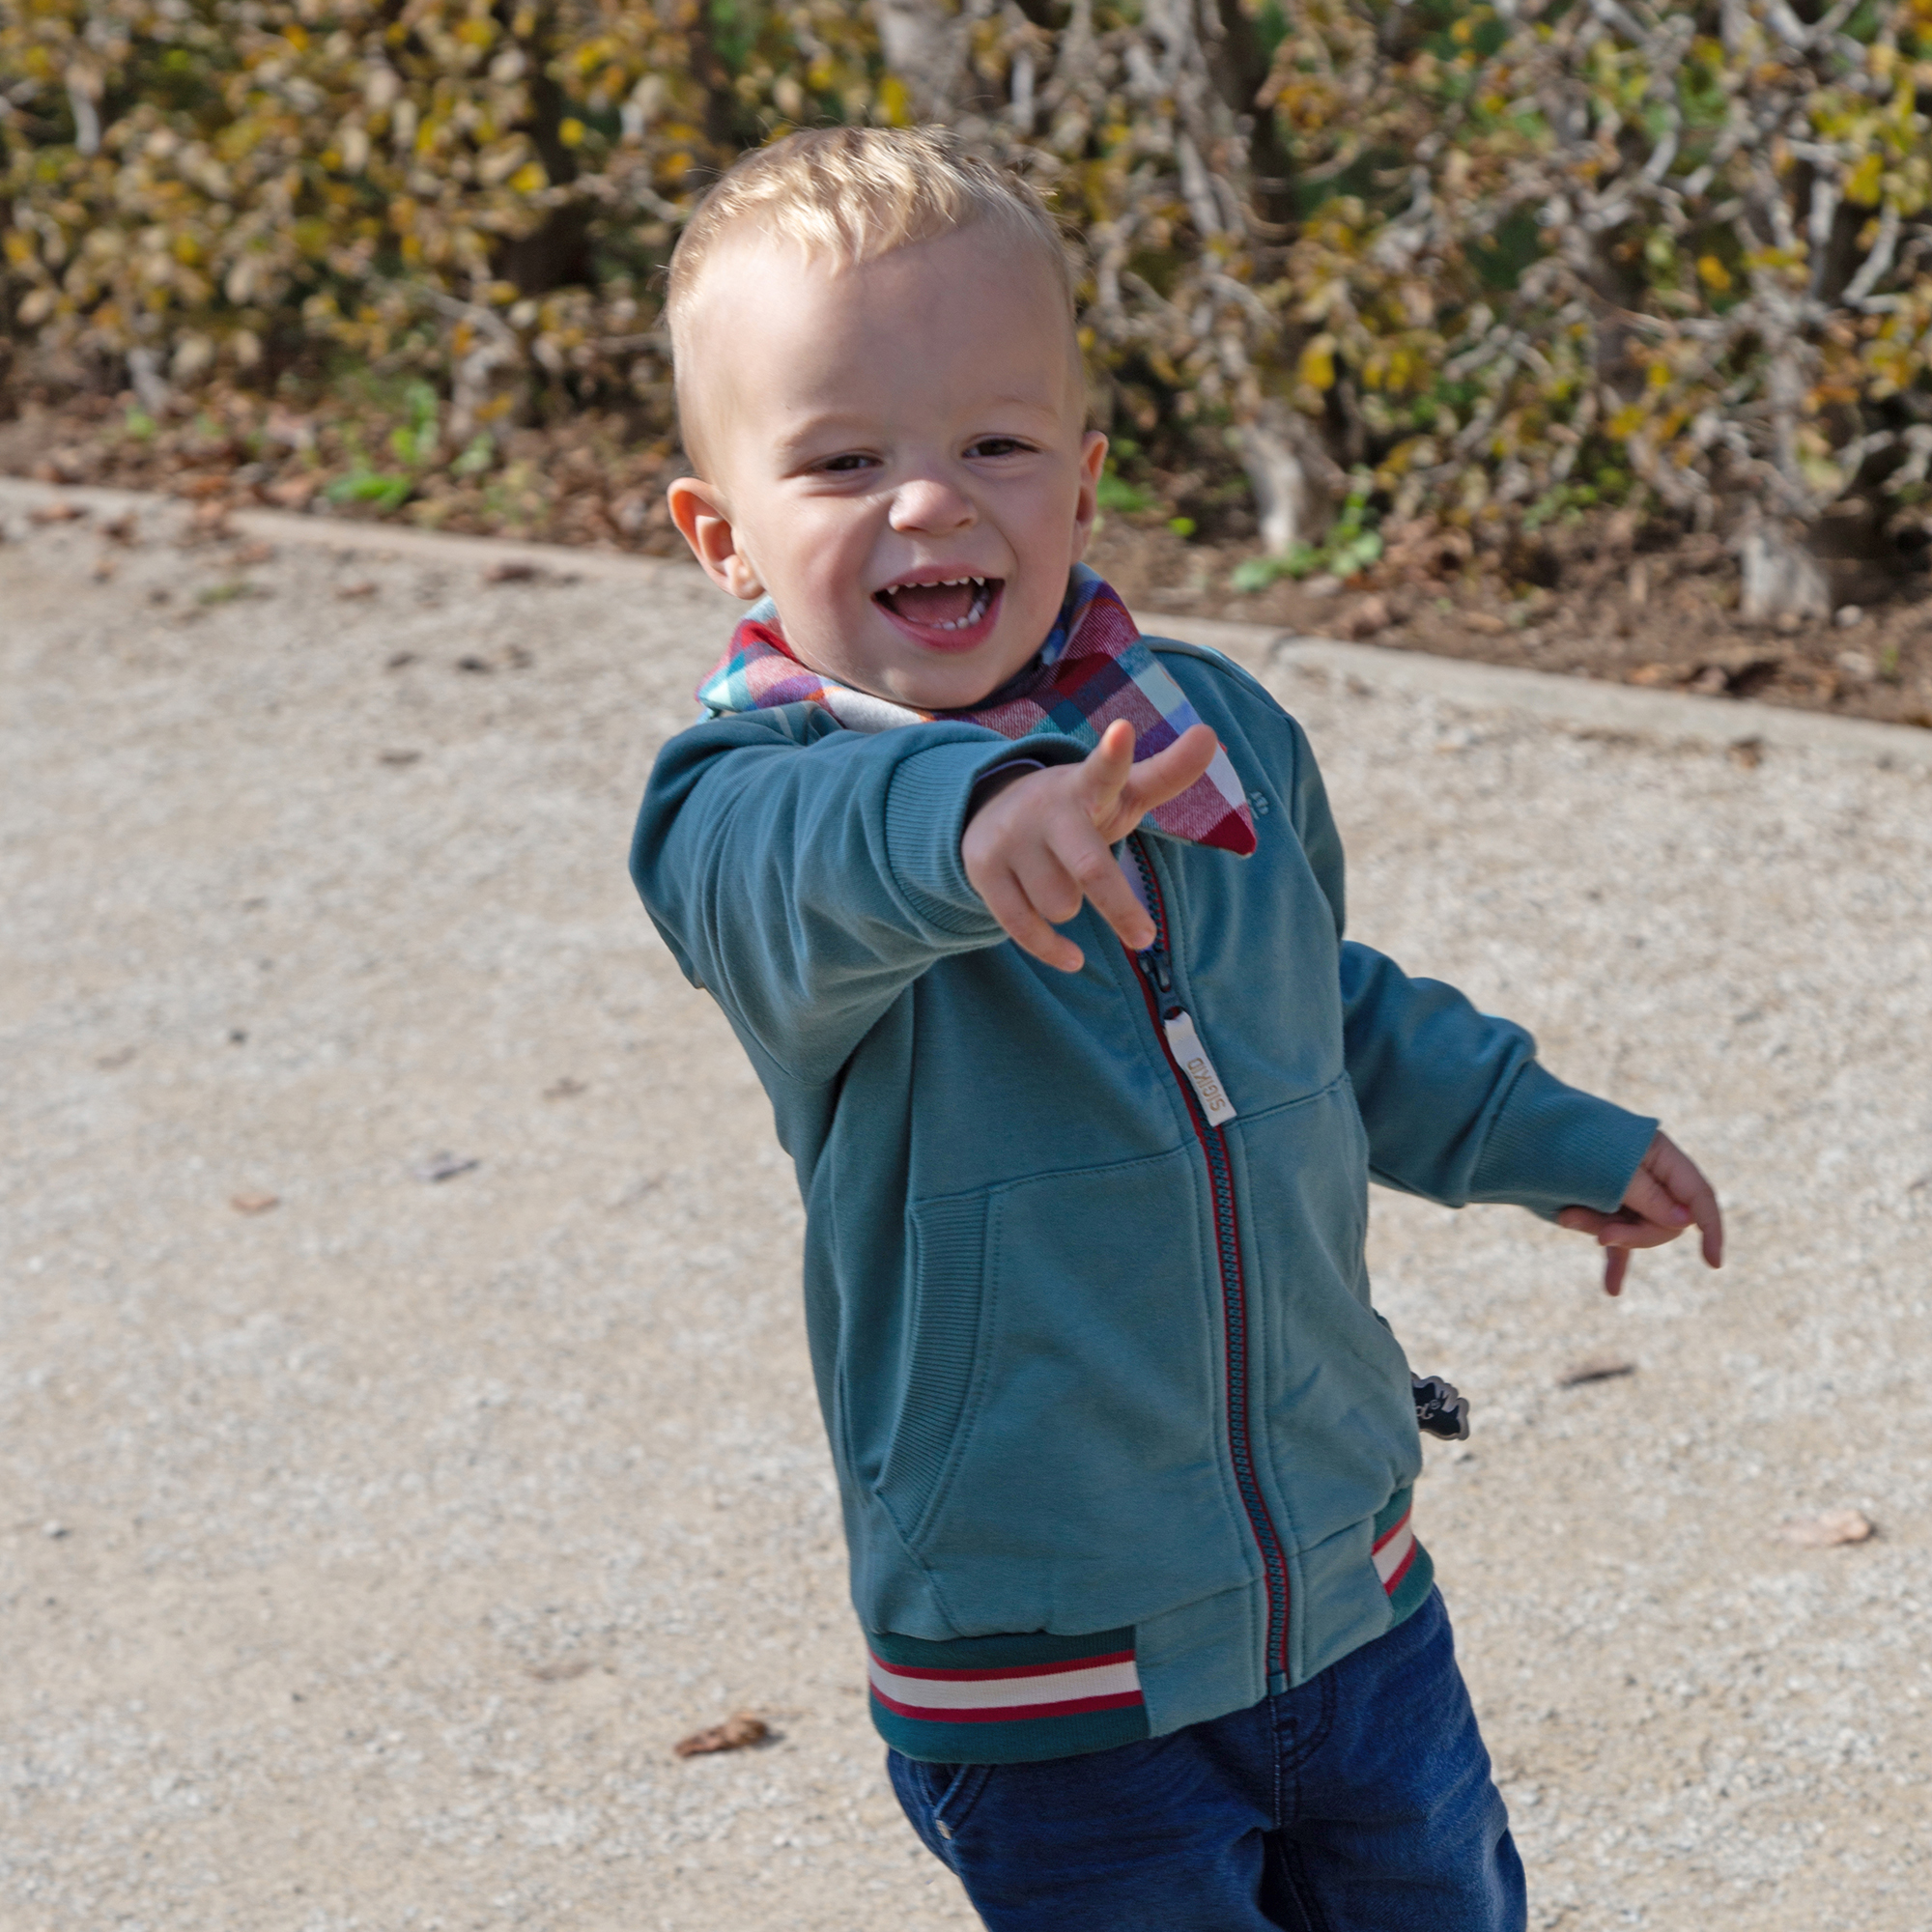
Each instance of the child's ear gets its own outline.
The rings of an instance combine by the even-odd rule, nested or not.
[[[680,476],[668,487],[668,504],[672,520],[708,577],[720,587],[738,599],[752,601],[764,593],[764,586],[748,555],[738,547],[727,505],[717,486],[700,478]]]
[[[1109,444],[1103,433],[1088,430],[1083,439],[1078,466],[1079,487],[1075,509],[1072,560],[1077,561],[1084,555],[1097,511],[1097,488]]]

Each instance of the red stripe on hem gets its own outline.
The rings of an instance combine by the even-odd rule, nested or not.
[[[1412,1504],[1394,1524],[1373,1543],[1373,1550],[1378,1551],[1401,1533],[1405,1526],[1408,1524],[1412,1516]]]
[[[1032,1705],[961,1709],[911,1706],[885,1695],[873,1684],[870,1694],[886,1708],[902,1717],[923,1721],[947,1723],[1009,1722],[1145,1705],[1140,1690]]]
[[[1418,1547],[1412,1541],[1410,1547],[1396,1569],[1384,1582],[1385,1593],[1393,1596],[1406,1575],[1414,1562]]]
[[[1034,1678],[1134,1661],[1135,1652],[1129,1649],[1052,1663],[975,1669],[959,1669],[899,1665],[869,1652],[873,1662],[882,1669],[897,1677],[952,1682],[986,1681]]]

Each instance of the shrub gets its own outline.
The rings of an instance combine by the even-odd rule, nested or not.
[[[835,0],[778,10],[685,0],[18,0],[0,19],[6,285],[14,326],[71,367],[130,365],[146,386],[279,370],[319,341],[374,363],[433,371],[455,395],[460,438],[516,409],[530,377],[591,387],[615,384],[661,403],[668,380],[651,283],[695,191],[780,113],[864,114],[877,69],[870,30]]]
[[[1047,189],[1089,253],[1083,325],[1100,414],[1141,451],[1117,487],[1147,492],[1161,471],[1191,470],[1206,518],[1238,457],[1271,550],[1319,545],[1344,499],[1358,532],[1380,511],[1482,526],[1633,498],[1706,526],[1747,513],[1811,524],[1836,505],[1881,511],[1924,492],[1932,451],[1932,0],[1722,0],[1678,8],[1632,0],[18,0],[0,22],[6,303],[41,355],[159,391],[218,374],[264,383],[324,343],[444,391],[448,455],[541,396],[626,395],[662,424],[668,391],[654,276],[696,192],[739,148],[803,122],[938,117]]]

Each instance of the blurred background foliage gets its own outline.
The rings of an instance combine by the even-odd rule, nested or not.
[[[1117,440],[1110,500],[1185,534],[1262,537],[1255,572],[1358,566],[1417,520],[1487,538],[1613,503],[1706,529],[1855,533],[1871,544],[1917,519],[1932,457],[1932,0],[1727,0],[1667,8],[1627,0],[8,0],[0,14],[0,327],[12,397],[116,396],[123,437],[179,447],[220,442],[256,463],[264,494],[516,526],[556,483],[517,459],[520,427],[583,425],[569,462],[606,482],[578,535],[648,542],[664,535],[654,491],[676,453],[658,277],[686,212],[733,155],[798,125],[939,120],[1045,190],[1087,260],[1083,319],[1097,419]]]

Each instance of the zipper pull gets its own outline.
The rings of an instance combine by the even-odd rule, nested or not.
[[[1163,1003],[1173,993],[1173,983],[1169,954],[1157,938],[1154,943],[1136,955],[1136,962]]]
[[[1208,1124],[1219,1127],[1237,1114],[1200,1038],[1192,1016],[1177,1005],[1163,1013],[1162,1023],[1170,1052],[1193,1088]]]

